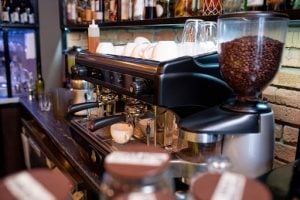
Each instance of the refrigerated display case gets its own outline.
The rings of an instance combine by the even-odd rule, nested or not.
[[[0,89],[0,98],[14,97],[28,93],[30,87],[34,87],[34,83],[36,79],[38,73],[41,71],[40,66],[40,57],[38,15],[38,0],[30,0],[32,7],[34,11],[34,20],[30,20],[36,23],[18,23],[11,21],[4,21],[3,17],[4,7],[0,12],[1,17],[0,22]],[[14,2],[16,6],[23,1],[16,0]]]

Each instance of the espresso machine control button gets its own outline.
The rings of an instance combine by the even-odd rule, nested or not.
[[[124,79],[122,74],[118,74],[116,82],[119,84],[122,84]]]
[[[132,82],[129,89],[131,93],[135,94],[136,95],[141,95],[146,93],[147,89],[147,85],[145,81],[146,80],[137,80],[133,82]]]
[[[72,67],[71,72],[73,76],[78,77],[87,76],[88,72],[87,68],[83,66],[79,65],[76,65]]]

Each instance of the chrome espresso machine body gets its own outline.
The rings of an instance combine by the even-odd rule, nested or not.
[[[135,99],[159,110],[168,110],[176,115],[176,122],[179,123],[180,119],[184,118],[199,111],[207,109],[220,104],[229,98],[233,97],[232,89],[222,80],[219,70],[218,53],[213,53],[200,55],[196,57],[191,57],[187,56],[163,62],[113,55],[93,54],[83,51],[76,55],[76,65],[73,71],[76,76],[92,83],[97,86],[107,88],[119,95],[124,95],[130,98]],[[71,119],[71,130],[80,143],[83,143],[87,150],[92,152],[100,166],[104,157],[110,152],[118,148],[119,145],[115,143],[111,140],[110,136],[103,133],[109,130],[109,126],[94,131],[89,129],[85,119]],[[152,142],[164,147],[164,143],[159,141],[160,133],[156,132],[157,139]],[[87,103],[87,108],[96,106],[97,102]],[[136,140],[133,142],[140,142]]]

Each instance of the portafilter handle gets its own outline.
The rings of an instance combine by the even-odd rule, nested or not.
[[[72,115],[77,112],[87,109],[94,108],[99,106],[99,102],[83,102],[85,103],[81,103],[70,105],[68,108],[68,116]]]
[[[122,121],[126,121],[126,115],[124,114],[118,114],[120,115],[115,115],[103,117],[99,118],[89,121],[88,125],[88,129],[91,131],[95,131],[106,126],[113,125],[111,124],[117,123]]]

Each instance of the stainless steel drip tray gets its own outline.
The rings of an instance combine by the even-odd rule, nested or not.
[[[143,139],[143,138],[138,139],[134,137],[133,137],[125,144],[119,144],[115,142],[114,141],[111,136],[110,131],[110,126],[107,126],[103,128],[97,130],[93,132],[88,129],[87,126],[88,121],[86,118],[76,119],[71,120],[71,130],[73,137],[81,136],[85,141],[84,143],[86,144],[80,144],[85,146],[87,145],[91,146],[96,150],[102,154],[102,156],[106,156],[109,153],[113,151],[117,150],[121,148],[125,145],[132,144],[140,144],[145,143]]]

